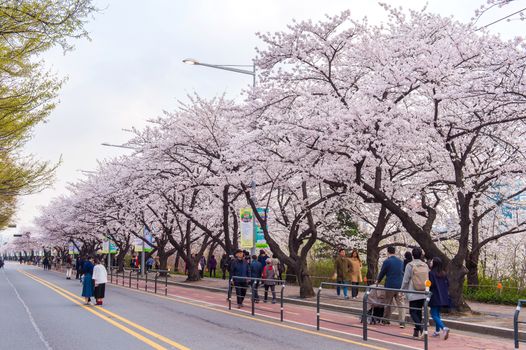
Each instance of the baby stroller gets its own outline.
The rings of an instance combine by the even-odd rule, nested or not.
[[[383,316],[384,318],[385,291],[381,289],[372,289],[369,294],[368,301],[368,306],[370,307],[367,313],[367,320],[368,324],[375,325],[373,324],[381,323]]]

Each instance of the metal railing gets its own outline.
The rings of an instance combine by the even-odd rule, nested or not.
[[[284,319],[284,296],[285,280],[244,277],[233,276],[228,282],[228,286],[227,297],[229,310],[232,310],[232,290],[236,288],[236,297],[242,290],[249,291],[250,289],[251,310],[251,314],[254,315],[257,308],[258,310],[272,313],[276,311],[258,309],[255,304],[260,302],[259,293],[258,289],[262,286],[265,286],[265,282],[272,282],[275,290],[275,286],[280,286],[280,311],[279,311],[281,323]],[[267,289],[265,287],[265,294],[270,289],[274,300],[275,291],[274,293],[270,287]],[[236,281],[241,283],[236,283]]]
[[[524,321],[519,321],[519,315],[523,304],[526,304],[526,300],[518,300],[518,302],[514,315],[513,328],[514,326],[514,345],[515,349],[519,349],[519,343],[522,342],[526,342],[526,340],[520,339],[519,332],[519,324],[526,324],[526,322]]]
[[[358,328],[362,330],[362,339],[367,342],[369,331],[407,339],[423,340],[425,350],[428,350],[428,332],[429,316],[428,305],[432,292],[385,288],[381,286],[368,285],[370,286],[341,283],[322,282],[317,292],[317,299],[316,324],[317,330],[320,330],[320,323],[323,322],[354,328]],[[351,289],[355,288],[363,292],[363,300],[353,299],[346,300],[349,302],[359,304],[357,308],[353,308],[349,307],[350,313],[356,315],[359,319],[362,325],[355,325],[349,322],[339,322],[321,318],[321,312],[322,306],[331,306],[326,304],[321,304],[322,292],[327,287],[334,288],[332,287]],[[407,294],[415,294],[422,295],[424,299],[423,309],[407,306],[397,306],[399,310],[418,310],[423,312],[422,322],[413,322],[402,319],[400,314],[398,319],[386,317],[382,312],[382,315],[375,314],[375,308],[382,309],[395,306],[378,300],[382,298],[374,300],[370,300],[371,292],[377,295],[383,292],[391,292]],[[417,327],[421,328],[423,338],[417,337],[411,337],[394,333],[390,333],[374,328],[369,328],[369,323],[373,324],[380,323],[389,324],[391,321],[400,322],[400,325],[411,324]]]

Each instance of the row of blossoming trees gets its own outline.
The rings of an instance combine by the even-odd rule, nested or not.
[[[386,6],[389,20],[378,26],[352,19],[348,11],[316,23],[309,21],[292,23],[285,31],[258,35],[264,44],[257,56],[258,83],[240,104],[221,97],[209,100],[193,96],[175,111],[151,121],[148,127],[135,131],[127,146],[134,149],[132,155],[101,162],[97,172],[70,186],[70,194],[53,200],[43,211],[37,223],[45,238],[64,245],[74,241],[83,252],[93,251],[106,235],[120,248],[119,263],[129,250],[132,239],[148,227],[154,234],[154,248],[164,269],[172,253],[187,262],[190,280],[198,278],[197,261],[211,247],[231,252],[239,246],[239,207],[269,207],[268,229],[264,218],[256,214],[271,250],[297,277],[302,297],[314,295],[307,267],[308,253],[318,241],[342,243],[337,222],[339,213],[349,213],[367,234],[366,245],[370,278],[375,276],[380,247],[404,241],[423,248],[427,257],[438,256],[447,264],[453,302],[459,308],[466,307],[462,297],[462,286],[468,274],[471,283],[476,283],[481,249],[507,235],[518,235],[526,229],[516,200],[526,189],[521,179],[525,168],[524,135],[526,131],[525,46],[522,40],[505,41],[472,23],[464,24],[423,11],[406,13]]]

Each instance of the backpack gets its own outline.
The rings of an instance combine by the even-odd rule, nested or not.
[[[422,262],[423,261],[413,262],[412,270],[412,274],[411,279],[413,284],[414,290],[419,291],[426,291],[426,282],[429,277],[429,269],[426,263]]]

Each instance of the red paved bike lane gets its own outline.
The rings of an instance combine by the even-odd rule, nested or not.
[[[429,349],[433,350],[437,349],[514,349],[512,340],[490,337],[486,337],[476,334],[452,331],[447,341],[429,336]],[[363,327],[358,316],[354,314],[347,314],[321,309],[320,318],[325,321],[320,321],[320,329],[336,332],[340,335],[347,335],[357,340],[362,339]],[[412,326],[402,329],[397,325],[368,325],[368,339],[380,341],[387,347],[394,345],[402,346],[413,349],[423,349],[424,345],[422,340],[407,339],[394,336],[390,334],[412,338]],[[228,308],[227,294],[172,285],[168,285],[168,296],[182,298],[195,302],[223,308]],[[284,303],[284,321],[316,328],[316,308],[286,303]],[[263,316],[280,321],[280,306],[279,302],[275,304],[259,302],[255,306],[255,317]],[[248,295],[242,309],[237,309],[234,290],[232,297],[232,313],[251,314],[251,301]],[[159,281],[157,294],[164,294],[164,281]],[[153,281],[148,281],[148,291],[153,293],[154,289]],[[145,291],[145,281],[139,280],[139,290]],[[136,288],[138,282],[132,278],[132,288]],[[125,278],[125,287],[129,285],[128,278]],[[430,335],[435,327],[429,327]],[[122,279],[118,281],[122,284]]]

